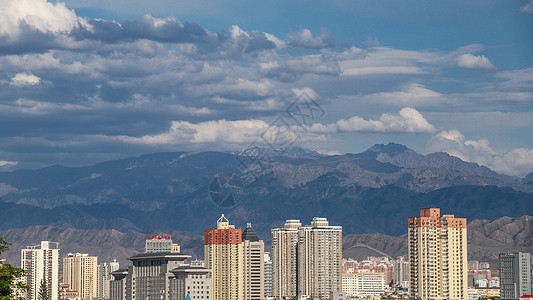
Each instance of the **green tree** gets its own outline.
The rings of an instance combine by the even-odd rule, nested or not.
[[[41,284],[40,285],[37,299],[40,300],[48,300],[48,296],[47,283],[45,279],[41,280]]]
[[[23,278],[24,272],[21,268],[14,267],[10,264],[6,263],[0,269],[0,300],[23,299],[23,292],[28,289],[27,285],[24,283]],[[3,237],[0,237],[0,257],[3,252],[8,250],[11,244],[6,241]]]

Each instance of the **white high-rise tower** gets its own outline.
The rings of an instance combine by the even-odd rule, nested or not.
[[[25,272],[25,280],[29,288],[24,299],[31,300],[37,300],[38,294],[41,287],[45,287],[49,300],[58,300],[59,276],[59,251],[60,253],[59,243],[46,241],[41,241],[41,245],[29,246],[21,250],[21,267]]]

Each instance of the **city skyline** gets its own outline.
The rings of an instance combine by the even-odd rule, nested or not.
[[[172,237],[167,234],[146,236],[146,250],[129,258],[134,264],[121,269],[107,270],[115,277],[110,283],[111,300],[130,299],[132,290],[151,299],[159,299],[160,293],[149,292],[154,289],[158,291],[165,280],[157,276],[168,277],[168,293],[161,299],[173,299],[186,291],[192,291],[192,295],[216,294],[216,288],[211,286],[212,275],[216,272],[209,260],[231,258],[236,260],[228,266],[242,260],[242,273],[251,275],[238,276],[239,289],[246,290],[247,282],[253,283],[250,291],[263,291],[265,278],[273,278],[274,292],[278,290],[281,278],[277,274],[281,262],[292,261],[298,271],[294,280],[298,290],[292,297],[319,297],[323,299],[344,299],[341,297],[368,296],[372,297],[396,293],[421,297],[425,299],[440,299],[445,296],[454,299],[491,295],[498,296],[496,289],[500,289],[500,279],[490,273],[497,268],[484,262],[466,260],[466,219],[447,214],[441,216],[439,208],[422,208],[419,217],[408,218],[409,234],[403,238],[409,240],[409,261],[402,257],[368,257],[364,260],[342,259],[341,226],[330,226],[326,218],[314,217],[310,225],[303,225],[297,220],[286,220],[285,229],[288,234],[291,228],[298,234],[296,239],[288,244],[297,245],[292,256],[278,250],[282,236],[277,233],[280,229],[273,228],[272,233],[279,241],[272,245],[273,261],[262,260],[264,243],[248,223],[240,240],[240,230],[229,224],[229,220],[223,214],[217,222],[217,229],[205,231],[206,260],[192,260],[190,255],[180,252],[180,245],[173,242]],[[65,295],[67,299],[82,295],[75,287],[82,288],[89,294],[95,293],[102,280],[98,277],[105,276],[95,269],[98,258],[89,254],[69,253],[63,256],[64,268],[58,296]],[[527,295],[533,288],[532,276],[528,272],[515,272],[512,268],[530,270],[533,260],[530,253],[506,253],[500,253],[499,271],[504,273],[502,291],[512,289],[514,283],[520,282],[520,295]],[[48,249],[48,244],[54,244],[56,252],[51,261],[55,261],[54,277],[59,277],[59,243],[43,241],[40,246],[31,246],[24,250],[33,249]],[[225,244],[242,244],[234,255],[223,249]],[[36,260],[32,269],[51,262]],[[273,267],[270,271],[274,276],[264,274],[267,264]],[[222,247],[215,251],[208,249],[208,245],[218,245]],[[244,293],[237,299],[256,299]],[[427,284],[426,280],[440,282],[441,285]],[[160,273],[155,277],[145,276]],[[274,299],[279,299],[279,295],[274,294]],[[253,278],[260,278],[255,284]],[[328,274],[324,278],[319,274]]]
[[[136,0],[132,3],[95,1],[1,0],[6,13],[0,19],[0,88],[0,171],[42,167],[56,164],[79,166],[117,158],[164,151],[239,151],[256,141],[296,98],[304,93],[316,101],[323,113],[308,119],[300,131],[296,145],[325,153],[357,153],[376,143],[398,142],[423,153],[442,151],[489,167],[498,172],[522,176],[533,170],[533,80],[533,4],[530,0],[452,1],[431,4],[418,0],[404,2],[360,0],[348,3],[342,1],[274,2],[266,3],[238,1],[226,5],[210,0],[197,3],[162,1],[155,3]]]

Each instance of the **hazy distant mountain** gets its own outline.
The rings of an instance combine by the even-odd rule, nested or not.
[[[211,228],[222,212],[228,214],[232,223],[242,227],[251,221],[259,234],[269,236],[270,227],[281,226],[286,218],[300,218],[303,223],[309,223],[314,216],[325,216],[334,224],[343,224],[346,233],[380,233],[398,236],[406,232],[405,221],[408,217],[418,215],[418,208],[437,205],[445,213],[452,213],[460,217],[492,219],[504,216],[517,216],[533,213],[533,185],[529,185],[531,176],[521,179],[497,174],[488,169],[445,154],[420,155],[404,146],[396,144],[376,145],[363,153],[328,156],[298,148],[277,152],[269,150],[270,164],[254,174],[239,172],[243,164],[251,164],[255,158],[251,155],[246,156],[217,152],[185,153],[159,153],[105,162],[91,166],[75,168],[56,166],[35,170],[22,170],[0,173],[0,229],[21,228],[38,225],[48,225],[84,229],[114,229],[126,232],[149,232],[157,230],[183,230],[200,234],[206,229]],[[223,172],[233,173],[242,178],[242,198],[236,206],[227,208],[217,206],[209,199],[209,189],[214,176]]]
[[[147,233],[132,232],[126,233],[113,230],[86,230],[56,227],[52,226],[33,226],[21,229],[0,230],[0,234],[13,244],[11,248],[3,257],[16,264],[20,264],[20,249],[28,245],[38,244],[42,240],[59,241],[62,255],[72,252],[85,252],[99,257],[99,261],[109,261],[116,259],[122,263],[129,264],[128,257],[144,250],[144,242],[147,235],[172,235],[173,240],[181,245],[182,252],[191,255],[193,259],[203,257],[203,236],[195,233],[178,231],[159,231]],[[468,251],[469,259],[488,261],[496,266],[498,253],[509,251],[524,251],[533,252],[533,216],[523,216],[518,218],[503,217],[493,220],[473,220],[468,225]],[[385,256],[396,257],[402,255],[407,255],[407,245],[406,234],[398,237],[376,233],[371,234],[348,234],[343,236],[343,256],[361,260],[369,256]],[[259,237],[268,240],[266,236]],[[402,226],[406,227],[406,221]]]
[[[520,180],[516,177],[499,174],[484,166],[480,166],[475,163],[465,162],[458,158],[443,152],[432,153],[424,156],[402,145],[393,143],[387,145],[377,144],[359,155],[375,158],[378,161],[390,163],[401,167],[415,169],[426,168],[443,169],[457,172],[471,176],[477,176],[487,178],[492,178],[498,181],[512,183]]]

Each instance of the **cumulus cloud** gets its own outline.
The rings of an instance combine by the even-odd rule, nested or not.
[[[39,77],[34,75],[31,73],[24,72],[22,73],[18,73],[12,78],[11,79],[11,84],[17,86],[31,86],[39,84],[41,81]]]
[[[378,120],[366,120],[358,116],[355,116],[347,120],[343,119],[340,120],[335,123],[326,125],[320,124],[313,124],[310,128],[311,131],[316,132],[371,132],[421,133],[430,133],[436,131],[435,127],[426,120],[421,113],[414,109],[413,108],[405,107],[396,114],[382,114]]]
[[[155,145],[162,144],[206,143],[210,143],[221,142],[231,144],[241,144],[250,143],[258,139],[261,130],[264,130],[269,126],[265,121],[251,119],[253,120],[241,120],[233,121],[221,120],[193,123],[185,121],[173,121],[168,132],[155,135],[147,135],[140,137],[121,136],[116,138],[127,143],[135,143]]]
[[[232,28],[229,33],[211,33],[197,24],[188,22],[183,23],[173,17],[157,18],[150,15],[143,15],[134,20],[126,20],[121,23],[113,21],[98,19],[90,19],[77,16],[75,12],[67,8],[64,3],[52,3],[45,0],[0,0],[0,5],[3,9],[0,13],[0,53],[24,53],[41,52],[51,49],[66,49],[89,50],[96,49],[102,45],[139,40],[148,40],[164,43],[189,44],[197,46],[196,50],[197,54],[208,53],[214,53],[227,56],[241,56],[245,54],[281,47],[283,43],[272,35],[258,31],[246,32],[237,27]]]
[[[483,55],[476,56],[468,53],[462,55],[458,57],[457,62],[457,66],[461,67],[462,68],[476,70],[490,70],[494,68],[494,66],[490,61],[488,58]]]
[[[528,3],[527,3],[521,7],[521,11],[528,13],[533,13],[533,0]]]
[[[317,49],[328,48],[333,46],[333,37],[330,31],[324,28],[321,29],[319,34],[315,35],[308,29],[305,28],[300,31],[292,31],[288,33],[287,38],[290,45],[298,47],[313,49]]]
[[[491,148],[487,139],[483,138],[476,140],[468,140],[459,130],[443,131],[431,138],[426,146],[428,152],[444,152],[468,162],[474,162],[488,167],[497,172],[509,175],[519,176],[523,176],[533,171],[533,149],[519,148],[511,150],[505,153],[498,153]]]
[[[65,33],[79,27],[80,23],[84,23],[83,19],[79,18],[73,10],[69,10],[64,3],[60,2],[55,4],[44,0],[0,0],[0,6],[2,9],[0,12],[0,36],[7,36],[10,38],[16,38],[23,33],[23,29],[30,30],[35,30],[44,33],[52,32],[53,33]]]
[[[225,120],[218,120],[194,123],[186,121],[172,121],[169,130],[163,133],[138,137],[126,136],[118,136],[112,138],[126,143],[152,145],[185,144],[197,144],[216,143],[220,145],[240,145],[260,141],[261,134],[267,131],[272,132],[290,131],[301,137],[301,141],[324,140],[321,134],[339,132],[393,132],[418,133],[435,132],[434,126],[428,123],[419,112],[411,108],[404,108],[397,114],[384,114],[377,120],[368,120],[355,116],[347,120],[340,120],[336,123],[323,125],[319,123],[314,123],[305,130],[298,126],[289,124],[281,125],[277,123],[270,125],[264,121],[256,119],[231,121]]]

